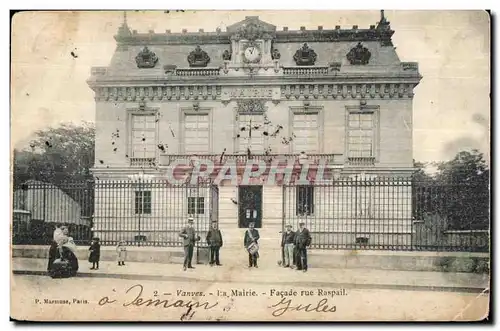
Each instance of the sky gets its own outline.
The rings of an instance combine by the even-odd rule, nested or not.
[[[414,159],[424,162],[449,160],[462,150],[479,149],[489,161],[490,137],[490,26],[488,13],[481,11],[399,11],[386,10],[385,14],[395,32],[392,39],[397,52],[402,62],[418,62],[422,80],[416,88],[413,102],[414,144]],[[116,46],[114,36],[123,20],[123,12],[27,12],[15,14],[12,22],[11,69],[11,147],[25,149],[36,130],[58,125],[63,122],[95,121],[94,93],[86,84],[92,66],[108,66]],[[380,19],[380,11],[191,11],[166,13],[162,11],[149,12],[143,11],[127,12],[128,25],[139,32],[155,31],[161,33],[170,28],[171,32],[196,31],[201,28],[208,32],[231,25],[252,14],[276,26],[279,31],[285,25],[291,30],[298,30],[302,25],[309,29],[315,29],[321,25],[326,29],[333,29],[337,24],[346,29],[358,24],[359,28],[368,28]]]

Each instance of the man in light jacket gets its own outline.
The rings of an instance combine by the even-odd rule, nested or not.
[[[295,232],[293,231],[292,230],[292,226],[288,224],[286,227],[286,231],[284,232],[283,233],[282,237],[281,246],[283,250],[283,267],[288,268],[288,267],[292,267],[293,269],[293,260],[295,236]]]
[[[187,226],[183,228],[179,235],[179,236],[183,238],[183,244],[185,257],[184,259],[183,270],[186,271],[186,268],[195,269],[192,265],[192,260],[195,242],[200,240],[200,237],[196,235],[195,228],[194,230],[193,224],[194,222],[192,218],[189,218]]]

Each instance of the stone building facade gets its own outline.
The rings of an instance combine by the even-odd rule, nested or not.
[[[391,40],[394,32],[383,14],[377,24],[364,29],[358,27],[306,30],[303,26],[298,30],[276,30],[276,26],[252,16],[228,26],[226,30],[189,32],[141,33],[130,29],[125,19],[116,36],[117,47],[108,67],[93,67],[88,84],[95,91],[96,109],[96,159],[93,171],[99,183],[129,181],[132,175],[142,172],[154,180],[161,179],[177,159],[209,159],[214,162],[232,160],[239,165],[249,158],[268,161],[270,157],[280,157],[296,163],[302,153],[312,166],[326,161],[334,176],[345,178],[355,175],[370,178],[385,176],[410,176],[413,171],[412,142],[412,105],[414,90],[421,78],[417,63],[400,61]],[[344,231],[347,213],[352,216],[354,206],[350,199],[340,199],[343,188],[333,187],[285,191],[280,183],[266,184],[262,175],[250,185],[241,186],[225,181],[219,184],[216,196],[206,187],[202,199],[190,199],[191,189],[180,195],[179,202],[165,193],[156,193],[154,188],[145,193],[153,211],[143,217],[143,223],[154,218],[150,226],[167,221],[169,205],[175,203],[181,218],[218,204],[219,227],[237,238],[248,219],[256,220],[265,237],[274,237],[281,228],[285,209],[296,204],[296,199],[304,200],[303,196],[313,195],[316,202],[315,215],[321,215],[322,232]],[[108,229],[120,230],[124,225],[114,214],[133,219],[137,213],[137,192],[122,194],[110,187],[100,191],[97,186],[94,222],[97,234],[104,238]],[[393,203],[405,207],[373,207],[371,213],[393,213],[385,218],[399,224],[396,233],[408,231],[411,209],[411,188],[407,187],[396,197],[407,201]],[[392,193],[378,191],[378,201],[387,200]],[[356,195],[362,199],[374,199],[366,190]],[[379,228],[384,224],[369,220],[370,227]],[[328,190],[333,190],[332,199],[326,200]],[[124,231],[122,238],[131,240]],[[159,210],[155,218],[149,216]],[[308,225],[314,231],[315,223]]]

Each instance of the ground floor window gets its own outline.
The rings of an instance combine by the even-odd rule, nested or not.
[[[297,186],[296,191],[296,216],[311,215],[314,213],[314,186]]]
[[[205,204],[204,197],[188,197],[188,214],[192,215],[197,214],[204,214]]]
[[[135,214],[151,214],[151,191],[135,191]]]

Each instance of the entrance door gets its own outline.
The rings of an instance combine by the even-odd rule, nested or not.
[[[239,208],[239,215],[238,219],[240,228],[247,228],[250,222],[255,222],[255,228],[261,228],[262,224],[262,186],[239,186],[239,200],[238,204]]]

